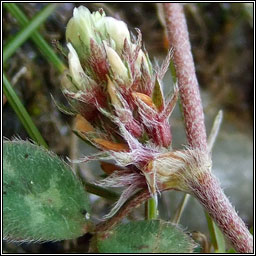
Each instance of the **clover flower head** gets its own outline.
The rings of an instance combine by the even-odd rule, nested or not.
[[[162,181],[166,179],[160,175],[162,173],[156,171],[159,165],[157,159],[170,150],[172,140],[169,119],[178,96],[178,91],[176,86],[173,95],[169,98],[165,99],[162,92],[162,79],[168,67],[171,55],[170,51],[161,67],[154,71],[148,55],[142,45],[142,37],[140,32],[137,28],[137,38],[131,36],[127,26],[124,22],[105,15],[102,10],[92,13],[86,8],[82,6],[74,9],[73,16],[68,23],[66,33],[67,40],[69,68],[65,73],[62,80],[63,91],[76,115],[75,132],[82,138],[98,148],[100,152],[95,155],[85,157],[80,161],[101,160],[114,160],[116,164],[102,163],[102,168],[109,176],[105,179],[97,183],[103,186],[122,186],[126,187],[121,197],[108,216],[113,215],[119,208],[137,189],[148,188],[152,195],[156,195],[159,188],[164,186]]]

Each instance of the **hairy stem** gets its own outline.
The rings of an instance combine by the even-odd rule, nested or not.
[[[194,148],[199,148],[203,151],[207,151],[207,141],[203,110],[200,95],[197,78],[196,78],[194,62],[193,60],[186,21],[184,14],[182,5],[175,3],[165,3],[164,6],[166,21],[167,32],[170,44],[174,51],[174,60],[181,100],[183,108],[187,137],[189,145]]]
[[[233,246],[238,252],[243,253],[253,253],[253,238],[246,226],[242,220],[237,214],[235,210],[232,206],[230,202],[221,189],[219,181],[210,172],[206,172],[200,178],[197,182],[191,182],[190,186],[193,194],[200,202],[218,225],[221,230],[226,237],[231,242]]]
[[[188,143],[193,148],[198,148],[202,151],[207,153],[208,151],[203,111],[198,84],[195,72],[195,68],[191,51],[185,15],[181,4],[173,3],[164,3],[164,7],[168,37],[171,46],[174,50],[174,60],[180,95],[184,113],[184,118]],[[252,237],[244,223],[238,215],[223,192],[216,178],[209,172],[207,172],[201,182],[192,182],[191,186],[192,192],[203,205],[218,225],[227,238],[238,252],[253,252],[253,244]]]

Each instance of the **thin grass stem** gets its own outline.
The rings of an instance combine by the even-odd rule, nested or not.
[[[65,67],[48,44],[44,40],[39,33],[34,31],[50,16],[57,6],[56,4],[49,4],[41,11],[30,21],[26,17],[19,8],[18,8],[16,4],[9,4],[5,3],[4,5],[17,20],[18,22],[23,28],[12,40],[9,40],[9,43],[4,47],[3,52],[3,63],[5,63],[7,59],[11,57],[20,46],[31,36],[45,56],[53,63],[55,63],[56,68],[60,71],[64,71]]]
[[[25,108],[17,95],[12,87],[5,74],[3,72],[3,90],[6,97],[9,103],[17,115],[31,139],[32,139],[40,145],[44,146],[44,147],[48,148],[47,144],[32,120],[30,116]]]

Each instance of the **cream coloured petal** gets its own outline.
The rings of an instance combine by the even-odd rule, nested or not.
[[[104,34],[107,33],[110,37],[110,38],[114,40],[116,45],[116,50],[119,52],[117,53],[121,53],[124,45],[124,43],[125,37],[130,43],[130,34],[126,24],[122,21],[120,21],[111,17],[105,17],[97,21],[95,25],[95,26],[97,30]]]
[[[124,82],[128,81],[128,73],[127,68],[126,68],[118,54],[110,47],[105,43],[104,44],[108,60],[115,77],[117,77],[121,78]]]
[[[83,89],[82,86],[83,82],[83,78],[86,76],[80,63],[80,62],[79,58],[76,52],[71,43],[68,43],[67,46],[69,50],[69,52],[68,57],[70,74],[72,78],[78,87],[79,89]]]

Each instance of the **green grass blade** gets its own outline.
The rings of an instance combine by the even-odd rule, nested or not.
[[[55,4],[49,4],[32,19],[13,39],[9,41],[9,42],[5,47],[4,45],[3,54],[3,63],[10,57],[14,54],[17,49],[18,48],[22,45],[33,32],[40,26],[55,9],[58,6]]]
[[[180,203],[175,213],[174,217],[172,221],[172,223],[178,224],[185,208],[190,198],[190,195],[189,194],[185,194],[183,197],[183,198]]]
[[[225,253],[226,251],[225,241],[224,237],[222,233],[215,223],[213,221],[207,212],[205,210],[205,214],[207,222],[210,235],[211,241],[215,250],[215,253]]]
[[[4,3],[3,6],[16,18],[18,23],[22,26],[26,26],[29,22],[28,18],[25,15],[15,3]]]
[[[47,148],[47,144],[36,127],[25,108],[21,102],[17,95],[13,89],[5,74],[3,74],[3,90],[5,95],[8,100],[8,101],[20,120],[28,134],[31,138],[32,139],[40,145],[41,145]]]
[[[36,31],[32,33],[31,38],[33,41],[37,46],[42,54],[49,62],[53,64],[56,69],[61,73],[66,69],[66,67],[51,47],[44,39],[40,34],[40,33]],[[4,6],[12,15],[16,19],[18,23],[21,27],[25,27],[29,22],[28,18],[26,16],[15,3],[4,3]]]

